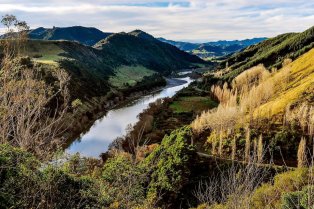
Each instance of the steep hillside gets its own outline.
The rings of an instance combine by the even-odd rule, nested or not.
[[[274,68],[280,68],[282,63],[285,58],[295,59],[309,50],[314,47],[314,27],[313,27],[301,33],[291,33],[283,34],[273,38],[264,41],[256,45],[248,47],[245,50],[235,54],[220,64],[220,68],[222,69],[228,66],[231,72],[227,73],[225,76],[226,79],[230,80],[243,71],[249,68],[261,63],[265,65],[269,69]]]
[[[50,28],[42,28],[42,27],[32,30],[29,32],[29,36],[31,39],[50,40],[61,40],[76,41],[82,44],[84,44],[90,46],[94,45],[94,44],[110,35],[112,33],[105,33],[95,28],[90,28],[79,26],[74,26],[72,27],[68,27],[62,28],[58,27]]]

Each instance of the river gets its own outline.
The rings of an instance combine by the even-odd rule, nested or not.
[[[108,111],[106,115],[100,119],[95,122],[88,132],[81,135],[79,139],[75,140],[69,147],[66,151],[68,154],[80,153],[81,156],[90,157],[99,157],[101,153],[107,152],[109,144],[117,138],[122,136],[126,134],[126,129],[129,124],[134,125],[138,120],[137,116],[144,110],[147,108],[150,103],[154,102],[158,99],[169,97],[173,97],[176,93],[176,92],[189,85],[192,81],[189,77],[177,79],[186,82],[181,82],[176,86],[172,86],[177,83],[176,80],[168,79],[168,84],[165,88],[161,90],[128,103],[121,107]]]

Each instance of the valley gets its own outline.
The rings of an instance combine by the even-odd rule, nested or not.
[[[127,32],[106,32],[92,27],[74,26],[30,29],[26,22],[18,20],[14,15],[4,15],[1,22],[7,31],[0,39],[0,208],[52,208],[161,209],[262,209],[266,208],[285,209],[309,209],[314,207],[314,26],[300,32],[283,33],[269,38],[254,38],[229,41],[194,43],[156,38],[150,34],[138,29]],[[173,11],[192,5],[170,4],[169,8]],[[158,4],[160,10],[165,6]],[[146,9],[156,4],[149,4]]]

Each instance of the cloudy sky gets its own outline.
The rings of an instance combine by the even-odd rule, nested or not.
[[[8,13],[16,15],[19,19],[27,21],[32,29],[40,26],[49,27],[56,26],[61,27],[77,25],[96,27],[104,31],[111,32],[130,31],[136,29],[141,29],[155,36],[176,40],[187,40],[197,42],[226,39],[228,40],[249,38],[256,37],[270,37],[287,32],[297,32],[302,31],[314,25],[314,1],[310,0],[178,0],[176,1],[166,0],[63,0],[0,0],[0,16]],[[3,32],[3,28],[0,28],[0,32]]]

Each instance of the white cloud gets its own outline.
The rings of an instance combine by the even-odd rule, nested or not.
[[[26,20],[32,27],[45,26],[43,27],[80,25],[96,27],[105,31],[115,32],[124,31],[129,31],[135,29],[141,29],[150,33],[156,36],[162,36],[168,39],[201,41],[223,39],[238,39],[267,36],[268,37],[287,32],[298,31],[302,31],[313,25],[314,21],[314,3],[303,0],[266,0],[262,1],[254,0],[180,0],[176,1],[158,0],[148,1],[150,0],[94,0],[93,2],[81,0],[53,0],[49,2],[30,0],[26,3],[22,0],[10,0],[10,2],[4,0],[0,0],[0,15],[7,13],[11,13],[16,15],[20,19]]]

